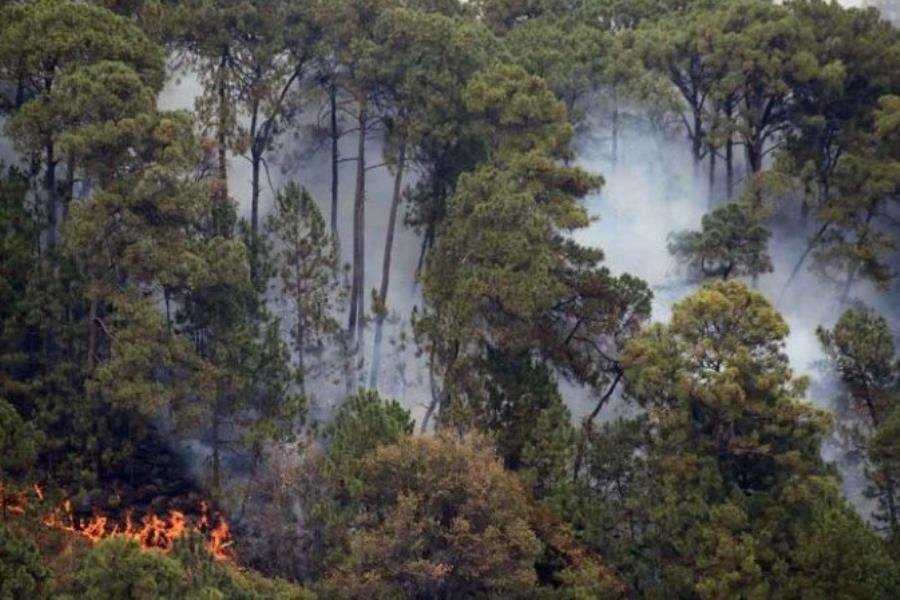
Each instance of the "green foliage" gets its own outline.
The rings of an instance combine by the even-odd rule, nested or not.
[[[84,510],[108,504],[157,503],[184,482],[156,469],[168,458],[156,430],[198,436],[211,447],[207,493],[238,506],[233,523],[248,565],[315,584],[325,597],[750,598],[889,598],[900,583],[887,543],[839,498],[838,482],[819,452],[830,418],[805,399],[806,380],[795,377],[785,355],[786,323],[763,297],[728,278],[771,272],[767,219],[799,196],[805,217],[816,220],[807,254],[830,279],[844,278],[844,301],[858,278],[887,289],[893,280],[900,165],[900,37],[875,13],[820,0],[562,0],[110,1],[38,0],[0,3],[0,104],[13,145],[32,169],[0,176],[0,474],[13,492],[39,480]],[[376,135],[395,180],[391,224],[402,201],[409,201],[407,222],[422,232],[423,310],[414,314],[414,334],[430,364],[433,404],[425,410],[444,430],[434,437],[414,437],[410,410],[363,389],[349,398],[299,460],[293,443],[305,417],[304,356],[336,332],[338,247],[310,195],[292,183],[279,192],[269,220],[259,221],[266,162],[324,89],[333,114],[349,113],[358,128],[358,155],[332,158],[357,162],[353,314],[363,324],[368,141]],[[680,120],[692,142],[693,159],[709,158],[712,171],[724,147],[730,189],[735,181],[734,145],[744,146],[749,173],[740,200],[705,215],[700,230],[674,234],[669,249],[699,277],[716,278],[674,307],[670,322],[646,327],[652,297],[646,282],[603,268],[603,252],[572,239],[593,220],[581,201],[604,181],[576,166],[575,129],[594,117],[612,132],[613,161],[624,119],[634,114],[663,129]],[[863,460],[878,507],[873,517],[897,543],[895,483],[900,475],[900,370],[887,320],[855,310],[818,334],[832,366],[847,387],[835,414]],[[55,577],[66,598],[299,598],[304,590],[212,560],[195,535],[165,555],[116,538],[94,546],[76,571]],[[50,580],[36,549],[0,525],[0,597],[46,597]],[[199,74],[202,89],[195,115],[157,109],[169,57]],[[228,191],[230,153],[250,160],[250,219],[242,224]],[[577,430],[557,384],[558,376],[589,388],[597,403]],[[600,425],[594,421],[622,384],[630,418]],[[292,304],[285,328],[268,308],[271,292]],[[247,477],[229,478],[226,455],[246,458]],[[387,314],[386,291],[375,292],[375,313]],[[760,173],[772,153],[778,172]]]
[[[303,355],[310,346],[323,344],[324,337],[337,331],[338,325],[331,316],[338,300],[338,284],[335,276],[339,259],[336,241],[332,237],[321,214],[308,192],[290,183],[276,198],[275,209],[267,221],[266,233],[276,248],[273,258],[274,268],[280,280],[282,296],[290,299],[293,305],[294,319],[293,333],[296,351],[302,368],[303,364]]]
[[[185,573],[181,565],[176,560],[157,551],[142,551],[135,541],[114,536],[97,544],[87,555],[75,572],[71,596],[101,600],[142,600],[173,599],[182,597],[182,583],[185,579]]]
[[[11,404],[0,398],[0,478],[4,478],[25,473],[34,465],[36,454],[35,434],[30,424],[25,422]]]
[[[639,581],[648,576],[652,563],[652,545],[644,542],[643,538],[650,524],[648,510],[652,500],[653,485],[646,467],[646,457],[644,452],[645,418],[607,422],[600,427],[580,430],[577,442],[581,458],[570,486],[558,488],[547,500],[548,504],[571,525],[576,534],[578,542],[588,549],[598,553],[627,581]]]
[[[547,367],[537,364],[527,355],[505,356],[495,352],[488,352],[487,379],[486,385],[487,394],[483,402],[475,403],[472,409],[476,427],[492,436],[506,468],[517,472],[523,480],[530,485],[535,496],[539,499],[548,493],[566,477],[571,458],[574,434],[571,424],[571,416],[557,388],[555,380]]]
[[[866,453],[868,461],[867,472],[871,485],[869,494],[879,501],[879,511],[874,515],[896,536],[900,523],[900,509],[897,505],[897,479],[900,474],[900,463],[892,439],[897,430],[900,402],[900,364],[896,358],[893,336],[886,320],[878,314],[868,311],[847,310],[831,330],[820,327],[816,332],[831,364],[847,388],[847,393],[838,397],[838,415],[842,417],[844,428],[849,431],[851,446]]]
[[[23,81],[28,96],[50,92],[55,78],[61,73],[71,72],[79,66],[97,63],[105,60],[116,61],[132,66],[146,84],[156,91],[160,90],[165,77],[163,56],[160,48],[147,38],[142,31],[127,20],[103,8],[91,4],[66,0],[37,0],[20,6],[0,39],[0,78],[9,81]],[[33,34],[38,31],[44,33],[40,37]]]
[[[744,203],[730,203],[703,216],[701,231],[688,230],[670,235],[669,251],[687,265],[692,275],[704,278],[719,277],[726,279],[736,276],[754,276],[772,271],[773,267],[766,248],[772,232],[761,223],[757,212]]]
[[[568,3],[564,0],[477,0],[473,3],[477,15],[487,23],[496,34],[501,35],[513,29],[520,24],[528,22],[533,19],[562,13],[566,8]]]
[[[520,483],[498,463],[489,449],[477,439],[469,438],[459,441],[444,437],[409,437],[392,446],[382,446],[363,460],[360,466],[361,485],[357,497],[363,509],[355,519],[350,541],[351,553],[327,578],[324,585],[327,596],[352,598],[429,597],[454,597],[492,595],[516,595],[531,589],[535,585],[534,561],[541,547],[527,522],[528,507]]]
[[[41,556],[37,549],[30,541],[14,532],[3,523],[0,523],[0,600],[19,600],[25,598],[37,600],[49,598],[49,590],[50,576],[43,564]]]
[[[816,506],[812,523],[801,531],[795,559],[800,575],[789,582],[790,587],[784,592],[804,598],[890,598],[895,596],[900,583],[898,566],[888,553],[884,541],[870,530],[851,507],[841,504],[835,506]]]
[[[610,550],[608,555],[636,591],[652,596],[663,592],[717,598],[741,594],[769,596],[800,567],[799,551],[818,504],[822,499],[837,502],[837,486],[818,454],[829,419],[804,401],[805,381],[793,377],[783,350],[788,327],[762,296],[734,281],[711,282],[675,306],[670,324],[650,327],[627,344],[622,357],[627,395],[647,411],[641,420],[610,425],[587,438],[581,475],[570,497],[560,495],[556,501],[574,502],[576,523],[584,540]],[[818,567],[807,562],[802,576],[825,577]],[[831,582],[852,576],[852,566],[840,574],[828,573]],[[861,535],[859,529],[847,528],[846,536]]]
[[[381,445],[392,444],[411,434],[414,427],[409,411],[405,409],[395,400],[383,400],[374,390],[362,390],[344,401],[333,419],[325,429],[324,434],[328,446],[327,459],[337,475],[353,470],[356,464]]]
[[[591,341],[602,334],[618,339],[631,333],[649,312],[649,292],[643,283],[627,275],[616,279],[598,265],[603,256],[599,250],[584,248],[563,237],[565,233],[587,226],[590,221],[580,199],[603,182],[579,168],[558,164],[571,153],[572,127],[567,121],[564,107],[541,80],[518,67],[500,66],[484,71],[471,80],[463,97],[493,139],[491,160],[460,178],[445,225],[427,266],[424,294],[431,308],[417,322],[418,336],[425,339],[435,367],[441,369],[446,390],[441,410],[447,409],[452,398],[457,414],[452,420],[465,419],[464,399],[481,397],[483,381],[478,372],[488,347],[513,355],[530,349],[592,385],[604,386],[611,367],[609,358]]]
[[[566,23],[551,18],[538,18],[529,20],[514,29],[502,39],[512,60],[531,74],[543,78],[559,100],[563,102],[573,123],[578,125],[585,119],[587,110],[594,104],[595,99],[591,95],[605,80],[605,69],[613,59],[610,55],[612,38],[593,28],[583,25],[568,27]]]
[[[298,600],[308,597],[301,588],[250,574],[239,573],[237,569],[218,562],[210,556],[201,537],[193,535],[178,540],[171,555],[165,555],[156,550],[142,550],[134,541],[119,537],[107,539],[94,546],[79,565],[69,590],[61,597],[119,600],[160,600],[164,599],[213,600],[261,600],[265,599]]]

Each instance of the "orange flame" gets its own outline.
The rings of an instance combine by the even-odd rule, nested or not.
[[[98,513],[89,519],[80,519],[75,516],[71,501],[67,498],[61,505],[45,515],[42,520],[45,526],[65,531],[85,538],[94,543],[109,537],[119,536],[134,540],[144,549],[155,548],[167,553],[172,550],[175,540],[190,533],[197,533],[207,538],[207,548],[215,559],[230,561],[233,557],[230,549],[233,544],[228,523],[220,514],[210,515],[208,503],[201,501],[199,517],[192,523],[182,511],[170,510],[165,516],[149,513],[136,522],[130,511],[126,513],[123,521],[116,522],[103,514]],[[9,515],[22,515],[28,506],[27,493],[4,494],[4,485],[0,481],[0,504]],[[42,488],[36,483],[33,487],[36,498],[43,503],[44,497]]]

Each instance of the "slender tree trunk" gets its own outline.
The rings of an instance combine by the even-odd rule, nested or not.
[[[845,307],[849,299],[850,293],[855,282],[859,267],[858,263],[852,266],[848,271],[841,293],[839,301],[839,307]]]
[[[217,235],[230,236],[230,225],[228,215],[230,211],[228,196],[227,149],[227,130],[226,123],[228,111],[227,84],[225,75],[227,66],[228,51],[227,47],[223,49],[219,69],[218,98],[217,150],[218,160],[218,179],[216,217],[214,221],[214,228]]]
[[[74,198],[75,178],[75,173],[76,165],[74,156],[70,155],[67,161],[66,171],[65,194],[62,207],[62,225],[64,226],[68,219],[70,205]]]
[[[250,472],[250,476],[248,484],[243,493],[239,511],[236,521],[238,524],[242,522],[244,518],[251,494],[255,491],[257,478],[262,457],[263,451],[258,443],[253,445],[252,454],[253,458]]]
[[[584,454],[584,438],[593,431],[594,422],[603,408],[615,392],[624,375],[624,371],[620,368],[617,368],[615,377],[603,395],[599,399],[591,413],[584,420],[582,426],[582,436],[576,449],[576,453],[573,468],[573,481],[577,481],[579,476]]]
[[[46,205],[48,221],[47,230],[47,247],[50,252],[55,248],[56,244],[57,225],[58,195],[56,176],[57,161],[55,155],[55,149],[53,141],[48,141],[45,147],[46,165],[45,178],[44,185],[47,196],[46,201]]]
[[[260,188],[261,162],[261,156],[254,151],[252,158],[252,186],[251,209],[251,232],[255,239],[258,235],[259,229],[259,210]]]
[[[352,339],[357,339],[361,338],[362,320],[364,313],[365,223],[366,165],[365,147],[367,131],[368,115],[367,99],[363,94],[358,99],[358,117],[359,133],[357,163],[356,186],[354,202],[353,241],[353,270],[348,328]]]
[[[372,363],[370,373],[369,386],[372,390],[377,388],[378,380],[378,373],[380,366],[380,349],[383,333],[383,327],[387,303],[387,297],[390,277],[392,253],[394,241],[396,224],[399,207],[402,199],[402,184],[405,166],[406,150],[405,142],[401,142],[396,168],[393,191],[386,236],[383,260],[381,285],[379,292],[379,311],[376,318]]]
[[[14,107],[17,112],[24,103],[25,99],[25,80],[24,76],[20,75],[17,80],[17,84],[14,103]]]
[[[295,292],[297,296],[296,302],[297,310],[296,341],[296,346],[298,357],[298,368],[301,378],[300,383],[301,393],[305,395],[305,378],[306,378],[304,357],[306,330],[303,320],[303,316],[301,312],[301,303],[302,291],[298,288]],[[301,281],[299,275],[295,275],[298,282]],[[299,272],[299,267],[296,268]]]
[[[712,145],[708,146],[709,158],[708,199],[708,207],[712,208],[716,206],[715,191],[717,158],[716,150]]]
[[[96,320],[98,316],[98,301],[95,299],[91,299],[90,303],[87,327],[87,359],[88,371],[92,370],[95,365],[96,360],[97,340],[97,331]]]
[[[617,91],[613,91],[613,98],[612,130],[611,134],[612,140],[612,147],[611,151],[612,159],[612,164],[616,165],[618,161],[619,149],[619,143],[620,115],[619,110],[618,95]]]
[[[258,102],[254,102],[252,109],[250,130],[251,140],[251,165],[252,169],[251,192],[251,232],[254,243],[254,255],[255,253],[255,244],[259,230],[260,173],[262,156],[263,149],[259,139],[258,124],[258,115],[259,111]]]
[[[693,113],[693,126],[692,149],[692,154],[695,166],[695,168],[699,170],[699,166],[702,159],[703,140],[702,125],[702,114],[699,108],[694,108]]]
[[[762,155],[763,153],[762,142],[758,140],[752,140],[746,145],[748,163],[751,173],[754,174],[759,173],[762,169]]]
[[[729,200],[733,197],[734,189],[734,172],[733,141],[731,140],[730,135],[726,143],[726,155],[725,159],[727,196]]]
[[[780,304],[786,293],[800,272],[804,263],[828,228],[829,223],[824,223],[810,241],[795,265],[789,277],[783,287],[776,304]]]
[[[437,380],[434,371],[434,359],[435,361],[434,351],[429,358],[429,380],[431,396],[431,401],[424,414],[420,428],[420,433],[426,433],[431,419],[435,412],[442,403],[444,392],[438,388]]]
[[[336,84],[332,82],[329,89],[330,111],[331,166],[331,229],[333,238],[339,242],[338,221],[339,163],[340,158],[339,151],[339,140],[337,106],[337,91]]]
[[[168,285],[164,285],[164,298],[166,317],[167,327],[167,331],[170,335],[172,332],[171,303],[171,291]]]
[[[218,407],[215,407],[213,417],[212,430],[212,444],[213,448],[212,457],[212,488],[217,496],[221,490],[221,478],[220,441],[220,419]]]
[[[732,137],[732,133],[729,129],[726,141],[725,148],[726,185],[727,196],[730,201],[734,192],[734,143]],[[733,121],[733,107],[731,99],[725,102],[725,113],[727,121],[730,125]]]
[[[428,225],[422,239],[422,242],[418,259],[415,271],[415,279],[414,286],[417,286],[423,272],[428,250],[434,235],[432,225]]]

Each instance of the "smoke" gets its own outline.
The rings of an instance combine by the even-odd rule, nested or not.
[[[365,239],[365,293],[366,313],[371,319],[358,349],[348,358],[337,343],[305,359],[309,369],[306,382],[311,420],[326,421],[346,395],[368,384],[372,360],[374,319],[371,290],[380,286],[387,225],[393,189],[393,174],[384,166],[378,167],[384,160],[379,132],[374,131],[367,140],[366,216]],[[387,302],[388,316],[383,325],[383,339],[377,389],[382,395],[399,400],[419,421],[430,401],[426,361],[417,354],[411,334],[410,316],[414,306],[421,304],[421,292],[414,278],[422,242],[421,236],[402,223],[405,206],[401,206],[394,242]],[[310,103],[301,114],[299,121],[284,134],[276,148],[265,157],[268,168],[264,171],[260,201],[261,222],[270,213],[276,191],[292,180],[308,190],[327,220],[331,209],[331,160],[329,148],[310,149],[313,142],[310,129],[321,107]],[[339,181],[338,230],[342,263],[347,269],[352,260],[353,207],[356,171],[357,133],[347,133],[339,142],[341,162]],[[203,91],[195,73],[187,72],[170,79],[162,93],[159,104],[163,109],[193,109],[195,98]],[[248,158],[229,154],[229,192],[236,201],[242,217],[250,219],[251,167]],[[275,293],[269,295],[269,307],[281,319],[285,340],[289,339],[289,328],[292,318],[291,306]],[[348,316],[346,305],[335,317],[342,326],[346,326]],[[405,176],[407,185],[415,182],[415,172]]]
[[[607,265],[614,274],[631,273],[646,280],[654,292],[651,320],[663,323],[670,318],[672,305],[696,289],[697,284],[689,283],[667,249],[667,236],[674,231],[699,227],[702,216],[712,205],[726,201],[722,189],[714,189],[711,204],[707,166],[694,167],[689,143],[684,134],[659,131],[637,122],[624,131],[619,143],[619,155],[613,160],[609,139],[601,139],[600,129],[578,139],[578,164],[591,172],[603,174],[606,182],[602,190],[585,201],[596,221],[573,237],[583,245],[604,249]],[[823,409],[834,409],[836,398],[845,391],[834,373],[830,371],[815,333],[818,326],[832,327],[843,309],[862,304],[885,314],[896,332],[900,323],[900,299],[897,286],[884,293],[863,280],[854,285],[847,307],[841,304],[841,283],[826,280],[814,270],[811,257],[785,292],[789,276],[808,243],[811,223],[801,220],[799,198],[783,198],[769,224],[774,232],[769,248],[775,271],[759,277],[754,286],[779,310],[791,329],[784,348],[795,372],[811,380],[806,400]],[[872,502],[862,494],[867,482],[860,457],[848,457],[835,436],[822,445],[823,458],[836,463],[842,475],[845,496],[865,515],[871,514]],[[596,401],[587,391],[566,381],[561,386],[575,418],[588,413]],[[600,420],[616,419],[633,411],[619,397],[600,412]],[[737,165],[738,180],[745,175],[743,165]]]

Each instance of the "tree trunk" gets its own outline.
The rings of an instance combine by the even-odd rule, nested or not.
[[[748,163],[751,173],[754,174],[759,173],[762,169],[762,162],[763,154],[762,141],[753,139],[752,141],[748,142],[746,146]]]
[[[699,108],[694,108],[693,113],[693,126],[692,149],[692,154],[696,168],[698,168],[702,158],[703,137],[702,132],[702,114]]]
[[[428,225],[422,239],[421,247],[415,271],[414,291],[416,287],[417,287],[424,269],[428,250],[433,239],[434,234],[432,225]]]
[[[21,108],[24,103],[25,99],[25,79],[23,75],[20,75],[17,80],[17,84],[14,103],[14,110],[17,111]]]
[[[780,304],[787,291],[800,272],[803,265],[830,224],[826,222],[820,228],[809,242],[806,248],[794,267],[789,277],[785,283],[779,295],[776,305]]]
[[[333,238],[339,242],[338,221],[339,163],[340,158],[339,151],[339,140],[337,106],[337,91],[336,84],[332,82],[329,89],[330,109],[330,128],[331,150],[331,229]]]
[[[305,395],[305,363],[304,359],[305,341],[305,326],[303,322],[303,316],[301,312],[302,292],[299,288],[296,291],[297,320],[296,333],[296,348],[298,356],[298,369],[300,373],[300,383],[301,393]],[[301,281],[298,274],[295,276],[298,282]],[[295,269],[299,272],[299,264]]]
[[[356,185],[354,204],[353,237],[353,268],[348,329],[352,340],[360,337],[364,312],[364,284],[365,220],[366,166],[365,147],[367,131],[368,112],[367,99],[362,93],[358,99],[358,122],[359,130]]]
[[[221,489],[221,478],[220,441],[220,420],[218,407],[214,408],[212,431],[212,487],[214,494],[218,495]]]
[[[258,102],[254,102],[251,113],[251,124],[250,128],[251,144],[251,163],[252,169],[251,192],[251,232],[254,245],[253,251],[255,256],[255,243],[258,236],[259,230],[260,173],[262,156],[262,145],[259,139],[258,125],[259,111]]]
[[[847,305],[852,287],[855,281],[859,266],[858,264],[854,264],[848,271],[847,277],[842,288],[841,294],[839,302],[840,302],[839,306],[843,308]]]
[[[218,121],[217,138],[218,170],[218,184],[216,200],[217,204],[216,211],[217,215],[214,219],[215,234],[230,237],[230,228],[227,217],[229,210],[227,170],[227,142],[226,123],[228,107],[227,102],[227,86],[225,74],[227,64],[228,52],[227,46],[222,53],[220,65],[218,88]]]
[[[47,215],[48,219],[47,232],[47,245],[48,251],[52,251],[56,245],[57,213],[58,206],[57,197],[57,191],[56,171],[57,163],[54,152],[55,152],[54,143],[49,140],[45,146],[46,166],[44,186],[47,195],[46,202]]]
[[[422,420],[419,433],[424,434],[427,432],[430,421],[435,412],[443,401],[444,390],[438,389],[437,380],[434,371],[434,366],[435,356],[433,350],[429,358],[429,380],[431,396],[431,401],[428,406]]]
[[[619,151],[619,124],[620,118],[618,100],[618,93],[614,91],[613,96],[612,133],[611,131],[612,145],[611,153],[613,166],[617,164]]]
[[[715,192],[717,158],[716,149],[712,145],[708,146],[709,158],[708,199],[708,206],[711,210],[716,205]]]
[[[402,183],[404,172],[406,153],[405,141],[400,146],[395,175],[393,191],[386,236],[383,260],[381,285],[379,292],[379,309],[376,319],[372,363],[370,373],[369,386],[372,390],[377,388],[378,380],[378,371],[380,367],[380,349],[383,333],[383,326],[387,304],[387,298],[391,267],[392,252],[398,211],[402,198]]]
[[[71,154],[67,160],[66,169],[66,178],[64,186],[64,195],[62,199],[62,214],[61,225],[64,227],[68,219],[70,205],[74,198],[75,178],[75,158]]]
[[[727,196],[729,200],[733,197],[734,189],[733,143],[729,133],[729,137],[726,143],[726,155],[725,159]]]
[[[734,192],[734,144],[732,138],[732,132],[729,130],[726,141],[725,148],[726,185],[726,191],[729,201],[732,197]],[[725,113],[727,121],[730,125],[733,121],[733,110],[732,101],[728,100],[725,104]]]
[[[91,299],[87,327],[87,359],[88,371],[92,370],[95,364],[97,340],[97,333],[96,320],[98,316],[98,301],[95,299]]]

